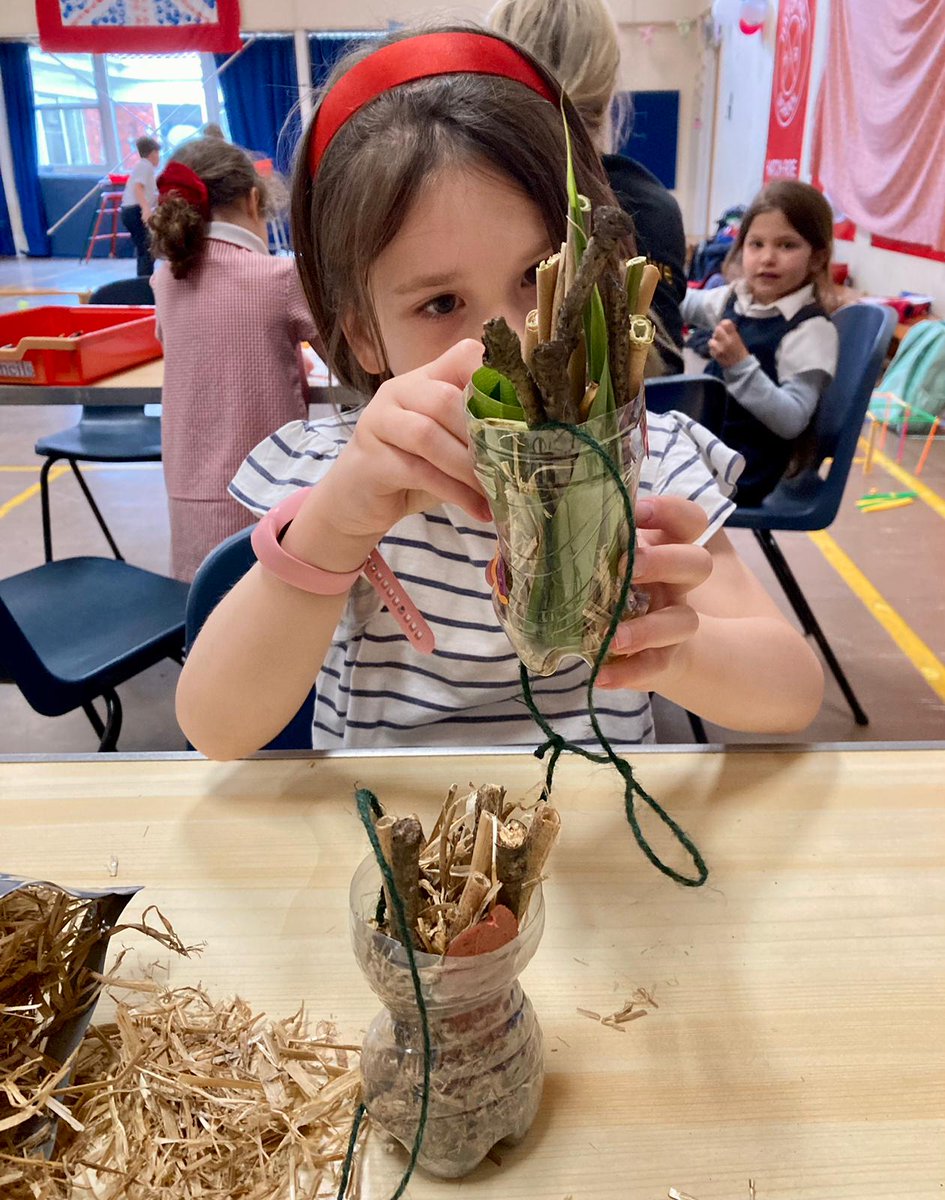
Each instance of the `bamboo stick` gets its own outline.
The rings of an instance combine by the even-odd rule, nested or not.
[[[643,270],[636,306],[630,311],[635,315],[646,315],[652,304],[656,288],[660,280],[660,273],[658,268],[652,264],[646,264]]]
[[[536,272],[537,283],[538,321],[539,341],[547,341],[551,339],[553,327],[555,294],[561,256],[560,251],[540,264]]]
[[[481,872],[474,871],[468,876],[459,900],[455,919],[449,931],[450,941],[471,924],[492,885],[488,876]]]

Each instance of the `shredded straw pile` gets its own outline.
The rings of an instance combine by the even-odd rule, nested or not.
[[[75,991],[66,966],[86,945],[79,902],[50,888],[0,904],[0,1195],[6,1200],[308,1200],[335,1196],[360,1088],[357,1047],[338,1044],[332,1026],[321,1022],[309,1036],[303,1011],[283,1021],[267,1022],[240,999],[215,1002],[200,988],[170,989],[149,981],[127,982],[110,977],[104,983],[127,994],[116,999],[115,1023],[90,1028],[77,1053],[60,1066],[42,1054],[48,1030],[79,1005],[91,1003],[103,979],[90,973],[84,990]],[[48,1163],[39,1152],[53,1117],[59,1117],[57,1148]],[[26,982],[38,967],[50,973],[37,991]],[[357,1158],[351,1194],[357,1196]],[[17,990],[34,998],[22,1003]],[[37,1112],[45,1119],[35,1131]]]

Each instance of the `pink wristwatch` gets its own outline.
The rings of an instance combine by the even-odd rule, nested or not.
[[[377,592],[411,644],[421,653],[431,654],[435,647],[435,639],[432,631],[378,551],[374,549],[364,563],[354,571],[343,573],[327,571],[297,558],[282,547],[281,537],[302,506],[312,488],[300,488],[267,512],[253,530],[250,541],[258,561],[265,569],[292,586],[316,595],[339,595],[349,590],[363,573]]]

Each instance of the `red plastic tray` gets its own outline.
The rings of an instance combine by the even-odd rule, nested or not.
[[[156,321],[154,307],[130,306],[83,305],[78,307],[48,306],[0,315],[0,383],[82,385],[162,356],[163,349],[155,334]]]

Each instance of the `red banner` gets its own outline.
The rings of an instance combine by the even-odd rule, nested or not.
[[[234,52],[240,48],[239,28],[240,20],[239,0],[35,0],[41,48],[53,52],[113,53]]]
[[[765,182],[780,178],[798,178],[804,137],[813,41],[816,0],[780,0],[774,74],[764,175]]]

